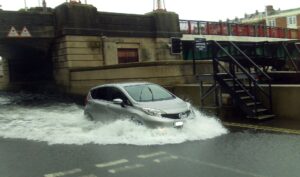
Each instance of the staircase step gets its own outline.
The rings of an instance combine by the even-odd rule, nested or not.
[[[243,96],[239,98],[243,99],[241,100],[253,99],[249,96]]]
[[[244,90],[235,90],[236,93],[246,93],[246,91]]]
[[[264,108],[260,108],[258,109],[257,110],[258,113],[264,112],[269,110]],[[254,112],[255,112],[255,109],[251,110]]]
[[[222,80],[226,81],[233,81],[233,79],[231,78],[227,78]]]
[[[265,115],[255,116],[253,117],[249,116],[246,118],[256,119],[261,120],[273,118],[276,116],[272,114],[267,114],[269,115]]]
[[[255,102],[250,102],[245,104],[248,106],[254,106],[255,104]],[[256,105],[261,105],[261,103],[260,102],[256,102]]]

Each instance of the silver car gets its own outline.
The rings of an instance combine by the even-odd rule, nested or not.
[[[174,95],[162,87],[153,83],[143,82],[137,83],[126,83],[106,84],[92,88],[89,92],[86,99],[86,104],[84,112],[87,117],[92,120],[108,121],[123,118],[129,119],[139,124],[154,127],[164,126],[181,127],[183,126],[186,120],[194,118],[195,114],[190,103],[184,101]]]

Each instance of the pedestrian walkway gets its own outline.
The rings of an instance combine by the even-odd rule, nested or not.
[[[217,114],[218,118],[222,121],[223,125],[228,127],[245,128],[261,130],[266,131],[270,131],[280,133],[284,133],[295,134],[300,135],[300,118],[299,120],[295,119],[287,119],[279,117],[276,117],[272,119],[262,120],[247,119],[246,117],[239,112],[235,111],[229,111],[232,109],[226,109],[226,108],[220,111],[208,111],[211,112],[218,112]]]

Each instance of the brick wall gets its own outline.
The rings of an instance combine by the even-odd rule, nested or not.
[[[287,18],[285,17],[278,17],[280,18],[276,18],[276,26],[279,27],[283,28],[287,28]]]

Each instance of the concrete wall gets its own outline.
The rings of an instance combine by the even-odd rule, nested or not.
[[[192,62],[184,61],[158,61],[156,62],[137,63],[129,64],[117,65],[105,66],[97,68],[92,69],[76,69],[70,70],[70,83],[68,92],[72,94],[79,95],[85,95],[90,88],[100,84],[116,82],[139,81],[147,81],[159,84],[165,86],[173,86],[179,84],[193,83],[196,82],[195,77],[192,72]],[[208,61],[197,62],[199,72],[207,73],[211,68],[211,63]]]
[[[53,52],[52,53],[52,57],[54,65],[54,79],[57,85],[64,87],[69,87],[70,75],[70,70],[75,69],[98,68],[95,70],[99,70],[99,67],[103,66],[114,65],[118,65],[118,57],[117,53],[119,48],[134,48],[138,49],[139,55],[139,63],[148,62],[171,60],[181,60],[181,55],[171,55],[170,52],[169,45],[168,47],[169,39],[167,38],[131,38],[127,37],[83,36],[65,36],[56,40]],[[122,76],[122,73],[119,74]]]
[[[272,85],[273,108],[273,112],[276,116],[276,119],[296,119],[300,120],[300,85]],[[200,89],[198,84],[190,84],[186,85],[178,85],[173,87],[173,92],[177,95],[184,99],[188,100],[192,103],[197,106],[200,106]],[[213,104],[213,95],[211,95],[207,100],[205,106],[208,106]],[[226,103],[229,99],[227,95],[226,94],[224,98],[223,96],[223,103],[227,104]],[[268,87],[264,85],[262,87],[267,91]],[[207,89],[208,85],[204,88]]]
[[[96,8],[90,5],[69,3],[64,3],[59,6],[55,8],[56,26],[56,31],[58,35],[74,35],[105,36],[116,37],[114,36],[123,37],[160,37],[164,38],[175,37],[180,37],[181,35],[179,27],[179,18],[177,14],[172,12],[152,12],[144,15],[128,14],[115,13],[105,12],[98,12]]]
[[[0,38],[6,38],[8,33],[12,26],[19,32],[21,32],[23,28],[24,27],[25,27],[30,31],[31,35],[37,38],[39,37],[43,38],[54,37],[54,23],[55,19],[53,14],[51,13],[36,13],[32,12],[10,11],[0,11],[0,23],[1,21],[0,30]]]
[[[272,89],[273,101],[273,108],[274,114],[278,115],[278,118],[296,119],[300,120],[300,85],[273,85]]]

